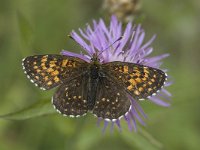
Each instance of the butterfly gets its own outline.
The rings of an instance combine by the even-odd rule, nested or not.
[[[52,98],[52,104],[54,105],[55,109],[65,116],[76,117],[82,116],[90,112],[99,118],[109,121],[115,121],[127,113],[131,108],[131,102],[129,99],[130,96],[137,100],[142,100],[156,94],[163,86],[167,77],[166,73],[161,70],[139,64],[133,63],[116,61],[105,63],[101,63],[97,55],[94,54],[90,62],[86,62],[86,61],[77,57],[53,54],[46,55],[36,55],[27,57],[23,59],[22,64],[25,73],[30,80],[32,82],[42,90],[49,90],[55,87],[58,87]]]

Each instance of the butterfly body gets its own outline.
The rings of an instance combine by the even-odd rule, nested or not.
[[[68,56],[50,54],[52,55],[38,55],[26,57],[22,62],[23,68],[29,79],[43,90],[47,90],[58,87],[52,98],[52,102],[55,107],[61,114],[73,117],[78,117],[84,115],[89,111],[98,117],[106,120],[110,120],[114,121],[120,118],[128,112],[131,108],[131,102],[129,98],[130,96],[138,100],[147,98],[153,95],[161,89],[167,77],[167,75],[161,70],[138,64],[116,61],[115,62],[101,63],[97,55],[92,56],[90,63],[79,58]]]
[[[99,82],[100,81],[102,77],[100,76],[99,71],[100,66],[96,64],[92,63],[89,68],[88,76],[89,74],[88,83],[88,95],[87,99],[88,109],[91,110],[94,108],[96,97],[97,90]]]

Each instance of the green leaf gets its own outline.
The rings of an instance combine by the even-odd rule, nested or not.
[[[0,116],[0,118],[4,119],[13,120],[22,120],[29,119],[35,117],[51,114],[55,113],[56,112],[53,108],[51,102],[48,100],[41,100],[33,104],[28,107],[22,109],[18,111],[3,115]]]

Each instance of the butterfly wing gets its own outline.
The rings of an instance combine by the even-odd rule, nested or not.
[[[106,74],[114,80],[125,87],[125,89],[133,98],[140,99],[144,99],[148,97],[149,96],[153,95],[162,88],[167,77],[167,75],[162,71],[158,69],[137,64],[124,62],[109,62],[111,63],[106,63],[102,65],[103,70],[105,70]]]
[[[35,83],[35,85],[40,87],[41,89],[46,90],[53,88],[60,84],[78,76],[84,72],[86,65],[87,67],[87,62],[79,58],[66,56],[62,55],[55,55],[51,54],[53,55],[38,55],[26,57],[22,62],[23,67],[24,71],[27,75],[31,82]]]
[[[52,102],[56,109],[62,114],[72,117],[76,117],[81,116],[87,113],[88,110],[87,105],[87,89],[88,79],[87,75],[84,75],[83,73],[83,75],[70,81],[65,84],[62,84],[57,90],[54,95],[52,99]]]
[[[94,106],[93,111],[92,113],[98,117],[106,120],[110,120],[114,121],[124,115],[129,111],[131,104],[130,100],[128,99],[126,91],[121,86],[116,84],[116,82],[113,82],[112,79],[110,79],[106,77],[102,78],[100,78],[98,85],[99,85],[97,90],[96,97],[95,105]]]

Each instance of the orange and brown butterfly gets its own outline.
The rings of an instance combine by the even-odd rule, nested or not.
[[[133,63],[116,61],[105,63],[100,62],[98,57],[95,53],[89,62],[77,57],[52,54],[47,55],[38,55],[26,57],[22,62],[24,71],[27,76],[35,85],[44,90],[48,90],[53,88],[58,87],[52,98],[53,105],[61,114],[73,117],[78,117],[84,115],[88,112],[92,112],[96,116],[105,120],[110,120],[115,121],[127,113],[131,108],[131,103],[128,96],[132,96],[134,99],[139,100],[145,99],[157,93],[162,88],[168,76],[162,70],[138,64]]]

